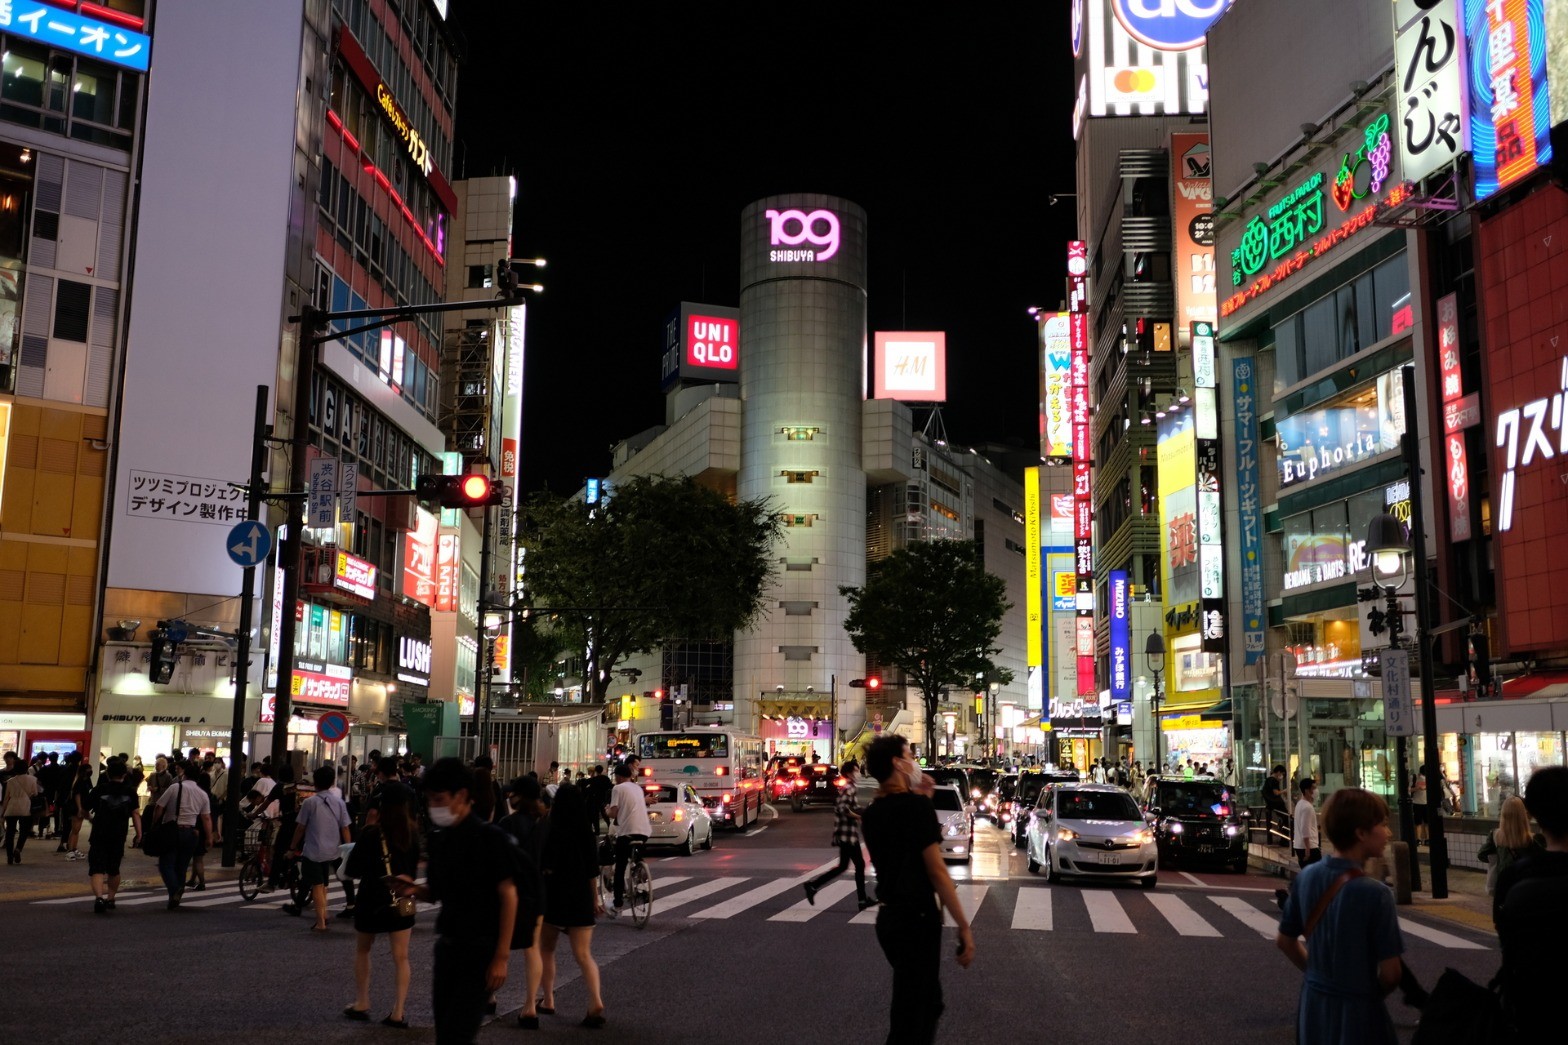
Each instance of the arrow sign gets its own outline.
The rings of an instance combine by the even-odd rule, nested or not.
[[[318,736],[327,742],[335,744],[345,738],[349,731],[349,723],[343,712],[325,712],[318,720],[317,728]]]
[[[238,565],[245,568],[255,567],[265,559],[271,547],[272,535],[267,526],[259,521],[250,520],[237,523],[228,533],[226,543],[228,556]]]

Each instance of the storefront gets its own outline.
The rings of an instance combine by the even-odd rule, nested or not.
[[[234,655],[219,642],[208,645],[189,644],[178,653],[170,684],[155,684],[149,679],[146,644],[109,642],[105,645],[97,698],[91,715],[91,750],[100,758],[123,753],[150,766],[158,756],[195,748],[228,756],[234,716]],[[241,722],[250,723],[260,711],[261,699],[254,696]]]
[[[1505,799],[1521,793],[1533,773],[1539,768],[1564,764],[1568,748],[1568,703],[1548,697],[1539,699],[1487,701],[1441,705],[1437,708],[1441,767],[1463,815],[1496,818]]]
[[[77,713],[21,712],[0,711],[0,752],[15,752],[21,757],[29,759],[38,754],[57,753],[62,757],[72,751],[89,748],[90,733],[87,729],[85,716]]]
[[[766,755],[771,758],[775,755],[791,755],[800,756],[810,761],[833,760],[835,756],[832,722],[825,718],[791,716],[763,717],[759,726]]]

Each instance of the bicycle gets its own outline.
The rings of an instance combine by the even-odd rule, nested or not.
[[[239,892],[246,902],[253,902],[262,892],[282,887],[294,904],[303,907],[309,900],[310,891],[303,881],[298,860],[285,859],[284,865],[278,868],[277,886],[272,886],[274,867],[274,849],[273,838],[277,821],[252,817],[246,828],[241,849],[242,854],[248,854],[241,867],[238,883]]]
[[[625,898],[634,926],[639,929],[645,928],[651,916],[653,893],[651,874],[643,856],[645,841],[633,842],[626,869]],[[601,904],[613,917],[618,917],[620,911],[613,906],[615,863],[615,841],[613,836],[604,836],[599,849],[600,872],[599,883]]]

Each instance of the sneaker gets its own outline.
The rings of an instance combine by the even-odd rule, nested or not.
[[[78,850],[71,850],[67,855],[68,860],[78,861],[86,858],[86,854]]]
[[[109,909],[107,902],[103,897],[95,898],[94,907],[94,913],[99,914],[106,914]]]

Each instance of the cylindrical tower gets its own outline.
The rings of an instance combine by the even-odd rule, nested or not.
[[[831,679],[837,676],[837,728],[856,729],[864,719],[864,692],[846,687],[849,676],[862,674],[863,660],[842,630],[848,606],[838,587],[865,583],[866,482],[861,459],[861,427],[866,351],[866,219],[861,207],[836,197],[807,193],[768,197],[742,211],[739,372],[744,415],[738,494],[743,499],[770,497],[786,523],[775,587],[768,593],[766,614],[755,629],[736,638],[734,671],[737,720],[756,729],[761,699],[820,700],[826,714]]]

